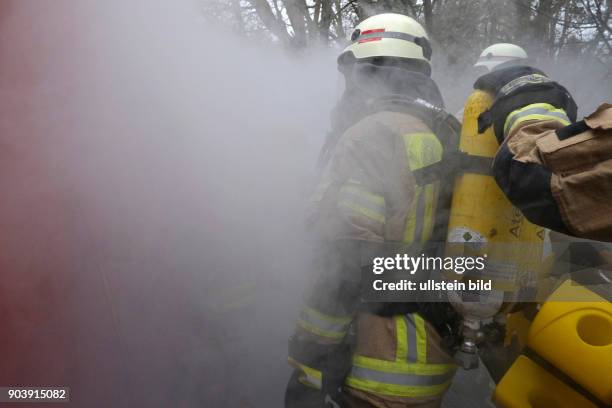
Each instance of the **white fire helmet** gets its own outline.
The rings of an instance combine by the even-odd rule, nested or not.
[[[420,60],[429,64],[431,56],[431,48],[426,31],[416,20],[405,15],[393,13],[385,13],[372,16],[362,21],[354,30],[351,36],[351,44],[344,49],[340,56],[339,61],[351,55],[357,60],[375,57],[393,57]]]
[[[506,43],[498,43],[490,46],[483,50],[477,62],[475,63],[474,67],[485,67],[488,71],[492,71],[497,66],[506,62],[516,60],[523,60],[528,58],[527,54],[523,48],[514,44]]]

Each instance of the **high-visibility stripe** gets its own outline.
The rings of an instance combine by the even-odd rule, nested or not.
[[[411,397],[415,398],[420,397],[432,397],[442,395],[450,385],[451,380],[439,385],[423,385],[415,386],[391,384],[368,380],[351,375],[346,379],[346,384],[351,387],[365,392],[398,397]]]
[[[425,242],[429,240],[433,232],[433,225],[435,205],[439,183],[438,182],[430,184],[424,186],[424,214],[423,225],[422,242]]]
[[[433,228],[434,208],[437,192],[437,182],[423,186],[416,186],[413,203],[407,215],[404,236],[404,242],[409,243],[417,241],[424,242],[428,240],[431,236]],[[428,132],[423,133],[411,133],[403,136],[409,168],[414,171],[438,162],[442,159],[443,151],[443,147],[435,134]]]
[[[333,323],[341,323],[347,325],[352,321],[352,316],[338,316],[326,314],[319,311],[311,307],[305,305],[302,307],[302,311],[318,319]]]
[[[340,340],[344,337],[346,333],[337,332],[333,331],[328,331],[321,328],[308,322],[301,319],[301,318],[297,320],[298,326],[307,331],[317,336],[323,337],[334,340]]]
[[[410,363],[403,361],[392,361],[379,360],[356,355],[353,359],[353,366],[345,384],[363,391],[393,396],[406,397],[437,396],[441,394],[447,389],[454,374],[456,366],[449,364],[432,364]]]
[[[406,223],[404,235],[404,243],[411,243],[415,241],[415,234],[417,221],[417,210],[419,199],[421,195],[423,187],[417,185],[414,192],[414,199],[408,214],[406,218]]]
[[[338,196],[338,206],[342,208],[348,209],[362,216],[364,216],[379,223],[384,223],[386,211],[385,200],[383,196],[372,193],[362,186],[357,183],[350,181],[341,187]]]
[[[415,214],[415,228],[413,238],[414,241],[421,240],[422,242],[423,234],[423,227],[425,214],[426,186],[425,186],[420,189],[419,194],[417,198]]]
[[[423,55],[427,60],[430,60],[432,51],[431,46],[427,37],[416,37],[407,33],[399,32],[387,31],[384,29],[375,29],[371,30],[367,30],[361,33],[357,31],[352,34],[351,41],[358,44],[365,43],[372,41],[379,41],[385,38],[407,41],[421,47]]]
[[[417,314],[412,314],[415,323],[416,337],[416,344],[417,356],[416,361],[419,363],[426,363],[427,349],[427,336],[425,322],[423,318]]]
[[[515,126],[529,120],[556,120],[567,126],[571,123],[567,115],[563,109],[559,109],[548,103],[537,103],[528,105],[520,109],[513,111],[506,119],[504,126],[504,135],[507,136]]]
[[[383,196],[374,196],[373,198],[367,197],[364,193],[360,193],[348,191],[342,191],[342,189],[339,197],[341,201],[351,202],[368,209],[382,216],[386,215],[385,214],[385,204]]]
[[[379,214],[365,207],[360,206],[350,202],[344,201],[338,203],[339,206],[344,208],[349,209],[357,213],[373,220],[382,224],[386,221],[384,215]]]
[[[412,314],[408,314],[402,317],[406,320],[407,330],[407,334],[406,339],[408,347],[407,361],[411,363],[417,363],[417,333],[413,316]],[[399,333],[398,335],[398,343],[400,340]]]
[[[363,197],[369,201],[377,205],[382,207],[384,210],[385,201],[383,196],[372,193],[355,181],[350,180],[340,188],[340,195],[347,193]]]
[[[390,38],[402,40],[410,42],[415,43],[417,37],[411,35],[406,33],[400,32],[388,32],[383,29],[374,29],[361,32],[359,36],[354,41],[360,43],[367,40],[374,39]]]
[[[394,317],[396,332],[397,343],[396,348],[396,361],[405,361],[407,358],[408,349],[407,332],[408,328],[405,320],[403,316],[398,315]]]
[[[392,396],[407,397],[435,396],[443,393],[449,385],[456,369],[455,364],[426,364],[427,342],[426,324],[422,317],[415,313],[394,317],[396,333],[396,356],[395,361],[381,360],[358,355],[353,357],[353,365],[350,373],[346,380],[346,384],[359,390]]]
[[[338,317],[324,314],[307,306],[304,306],[297,321],[297,323],[300,327],[314,335],[327,338],[327,339],[338,340],[342,339],[346,334],[352,319],[349,317]]]
[[[436,385],[443,384],[450,380],[454,373],[450,372],[434,375],[424,375],[401,373],[394,373],[370,369],[357,366],[352,367],[350,375],[354,377],[377,382],[395,385],[404,385],[408,386],[423,385]]]
[[[436,135],[430,132],[420,132],[418,133],[411,133],[403,135],[404,143],[408,160],[408,165],[411,170],[416,170],[435,163],[442,159],[443,149],[442,145],[436,136]]]
[[[289,364],[300,370],[302,372],[298,379],[302,384],[318,389],[321,389],[322,383],[322,375],[321,371],[312,368],[300,363],[294,359],[290,357],[288,357]]]
[[[353,365],[380,371],[424,375],[440,375],[456,369],[456,365],[452,364],[413,363],[409,363],[405,361],[393,361],[381,360],[359,355],[355,355],[353,358]]]
[[[549,83],[553,81],[546,76],[541,74],[536,73],[532,73],[516,78],[512,80],[506,84],[498,91],[498,95],[502,95],[504,96],[523,86],[530,84],[532,85],[536,84]]]
[[[406,342],[408,351],[406,360],[410,363],[426,363],[426,358],[427,336],[425,322],[423,318],[417,314],[408,314],[402,317],[406,326],[405,334],[397,330],[397,342],[398,344]]]

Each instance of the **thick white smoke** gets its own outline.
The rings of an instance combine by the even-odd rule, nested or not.
[[[13,365],[22,365],[2,380],[31,384],[71,385],[74,406],[177,406],[280,406],[288,371],[285,350],[306,272],[301,243],[303,206],[335,96],[335,56],[325,49],[293,60],[274,49],[259,48],[204,20],[197,2],[135,1],[61,1],[49,2],[23,1],[11,3],[5,10],[2,31],[4,65],[20,81],[3,81],[4,111],[2,123],[5,160],[17,161],[15,150],[24,158],[3,175],[4,185],[18,195],[10,207],[11,215],[30,222],[19,247],[4,264],[7,271],[18,263],[23,273],[11,273],[2,289],[6,322],[16,328],[1,349],[7,355],[25,338],[32,339],[30,352],[40,356],[53,349],[58,356],[45,372],[37,362],[16,358]],[[45,324],[22,326],[25,307],[35,316],[46,313]],[[49,334],[52,319],[62,324],[63,332]],[[46,298],[35,297],[28,288],[38,286]],[[22,56],[26,63],[18,67],[14,59]],[[50,218],[59,220],[53,225],[41,227]],[[46,259],[33,264],[28,259]]]
[[[300,56],[288,56],[273,47],[258,46],[203,18],[199,1],[124,0],[4,0],[0,6],[0,182],[6,197],[0,204],[0,271],[0,317],[4,333],[0,343],[0,384],[71,386],[74,407],[280,407],[287,375],[286,346],[308,271],[302,236],[303,209],[312,181],[315,160],[329,122],[329,112],[336,98],[335,50],[316,49]],[[459,102],[469,87],[440,70],[436,73],[446,97]]]

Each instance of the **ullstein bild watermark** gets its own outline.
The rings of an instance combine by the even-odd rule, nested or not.
[[[441,279],[439,273],[448,273],[455,274],[459,277],[465,274],[477,275],[486,268],[487,255],[478,256],[452,257],[428,256],[423,255],[414,257],[404,254],[396,254],[395,256],[385,257],[376,257],[372,259],[372,274],[367,278],[370,289],[366,291],[377,297],[372,293],[391,292],[426,292],[455,291],[490,291],[492,284],[490,280],[470,279],[465,281]],[[403,297],[393,300],[397,301],[408,300]],[[426,298],[434,300],[436,298],[427,296]],[[388,301],[393,299],[385,297]]]

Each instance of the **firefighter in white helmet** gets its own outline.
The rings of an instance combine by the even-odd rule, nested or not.
[[[525,64],[528,57],[527,54],[523,48],[517,45],[509,43],[496,43],[484,49],[474,66],[475,68],[483,67],[487,72],[512,65],[518,65]]]
[[[438,407],[456,369],[450,352],[441,339],[452,339],[453,311],[447,303],[425,303],[413,301],[367,303],[361,300],[361,271],[372,271],[372,259],[390,248],[400,248],[410,255],[420,256],[432,242],[444,240],[446,223],[441,210],[448,203],[450,196],[443,174],[425,171],[444,162],[448,148],[456,142],[458,122],[443,110],[443,101],[437,86],[430,76],[431,46],[422,25],[407,16],[387,13],[373,16],[360,23],[352,33],[351,42],[338,57],[338,66],[346,81],[345,91],[334,111],[331,129],[321,155],[322,176],[312,200],[310,224],[316,244],[312,273],[312,287],[306,295],[294,334],[289,341],[289,362],[296,369],[288,384],[285,400],[285,407]],[[440,176],[426,178],[427,173]]]
[[[524,65],[528,63],[527,60],[528,56],[525,50],[521,47],[517,45],[509,43],[496,43],[485,48],[481,53],[478,59],[474,65],[474,70],[478,77],[494,70],[516,65]],[[463,121],[464,111],[464,107],[463,107],[454,114],[459,120]]]

